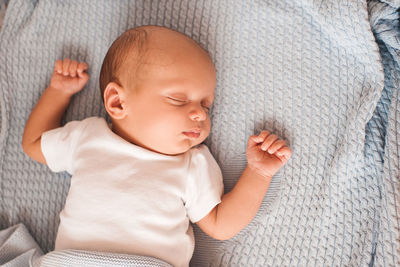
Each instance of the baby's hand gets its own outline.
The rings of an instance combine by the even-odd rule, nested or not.
[[[64,60],[57,60],[55,64],[54,70],[49,87],[53,89],[59,90],[63,93],[65,93],[70,96],[80,91],[85,85],[89,79],[89,75],[85,72],[88,68],[87,64],[83,62],[78,63],[77,61],[71,61],[69,58]]]
[[[291,156],[292,152],[290,148],[286,145],[285,141],[281,140],[275,135],[271,134],[267,131],[263,130],[258,136],[251,136],[248,141],[247,150],[246,154],[249,168],[255,171],[259,174],[265,177],[272,177],[281,167],[285,165],[288,160]]]

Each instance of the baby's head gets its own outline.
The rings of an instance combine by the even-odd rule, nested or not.
[[[114,132],[126,140],[140,146],[163,154],[174,155],[186,152],[192,147],[203,142],[210,132],[210,119],[207,111],[213,102],[216,75],[213,63],[206,51],[190,38],[178,32],[158,26],[141,26],[127,31],[115,40],[104,59],[100,75],[100,88],[102,92],[105,107],[111,118]]]

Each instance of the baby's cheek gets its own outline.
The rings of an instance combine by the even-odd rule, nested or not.
[[[206,124],[204,126],[204,132],[205,136],[204,139],[210,134],[211,126],[209,118],[207,123],[206,121]]]

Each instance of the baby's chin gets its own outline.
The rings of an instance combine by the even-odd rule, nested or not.
[[[183,140],[173,147],[155,148],[151,150],[153,150],[159,153],[171,156],[179,155],[185,153],[191,149],[192,148],[198,145],[203,142],[205,138],[200,139],[202,140],[196,140],[196,141],[188,139]]]

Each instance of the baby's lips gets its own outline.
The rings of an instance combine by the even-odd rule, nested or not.
[[[193,128],[187,131],[184,131],[183,134],[188,137],[191,138],[199,138],[201,134],[202,130],[200,127],[195,127],[197,128]]]
[[[183,132],[184,135],[190,138],[191,138],[195,139],[200,137],[200,132],[190,131],[188,132]]]

